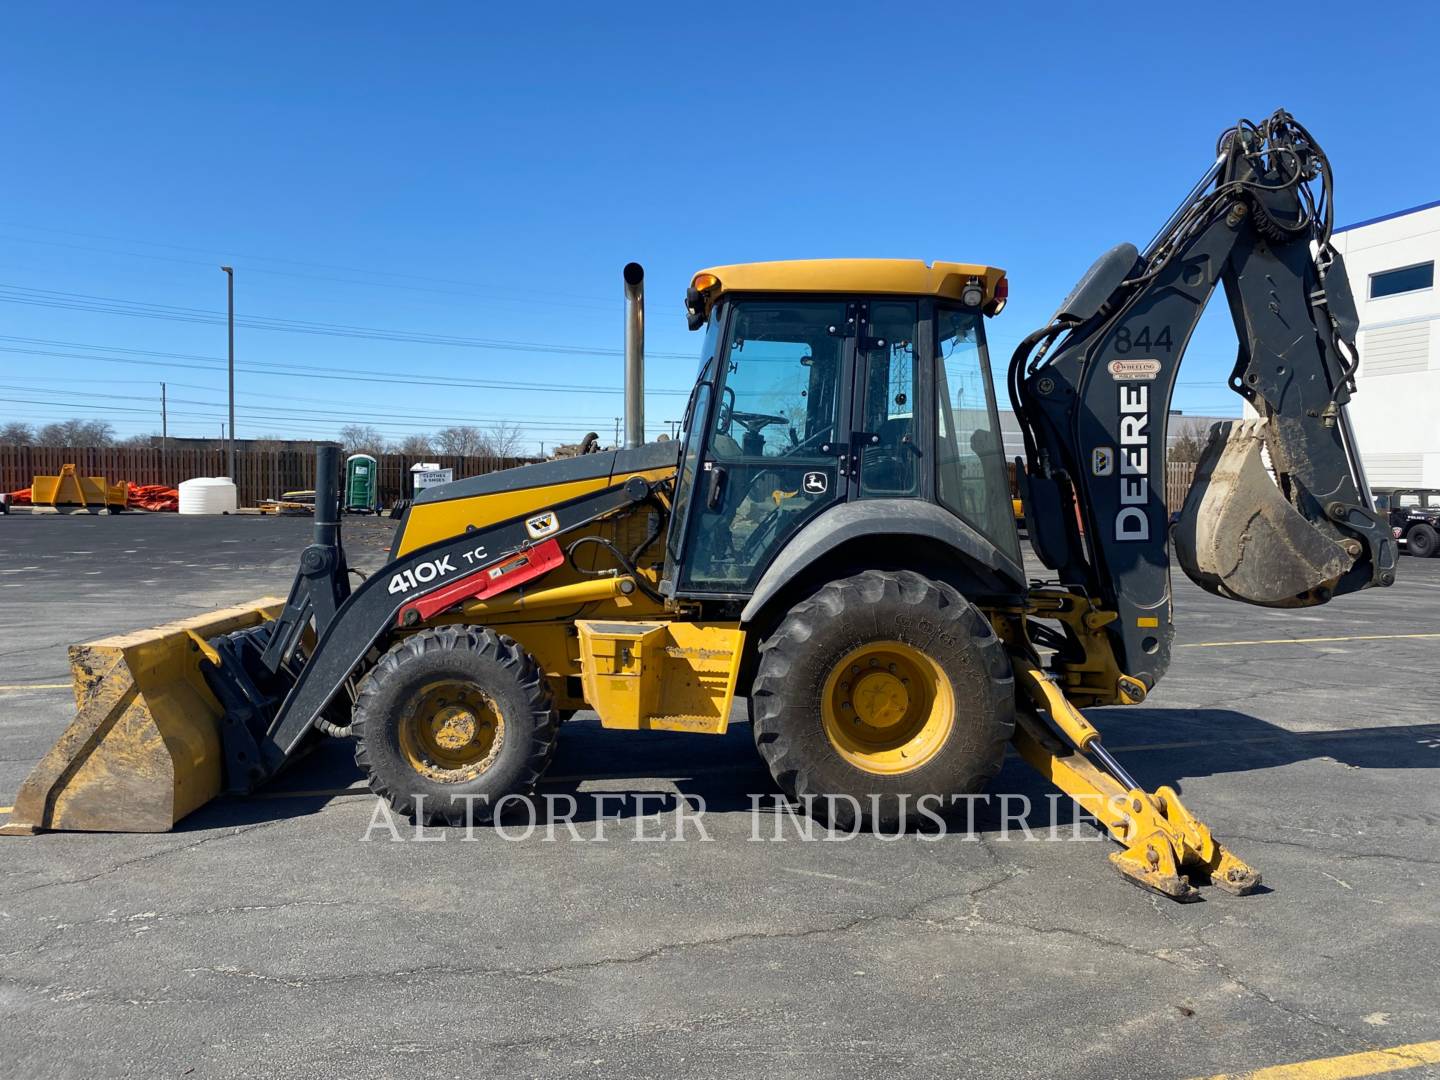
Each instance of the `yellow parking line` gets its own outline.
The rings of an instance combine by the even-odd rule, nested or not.
[[[1178,644],[1177,648],[1223,647],[1235,646],[1295,644],[1408,639],[1440,639],[1440,633],[1414,633],[1412,634],[1395,634],[1332,636],[1297,638],[1226,641]]]
[[[0,692],[9,691],[38,690],[67,689],[72,688],[72,683],[31,684],[6,684],[0,685]]]
[[[1398,1046],[1386,1049],[1269,1067],[1238,1074],[1220,1074],[1207,1080],[1344,1080],[1348,1078],[1365,1077],[1413,1068],[1420,1065],[1440,1062],[1440,1040]]]
[[[0,814],[10,814],[13,810],[13,806],[7,806],[3,807],[0,807]]]

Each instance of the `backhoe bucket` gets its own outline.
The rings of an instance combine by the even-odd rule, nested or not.
[[[149,629],[69,647],[78,716],[26,779],[16,798],[12,814],[0,834],[29,834],[44,830],[162,832],[221,792],[224,778],[220,723],[224,712],[206,684],[199,665],[210,639],[268,621],[284,604],[283,598],[268,598]]]
[[[1213,426],[1173,536],[1178,560],[1191,580],[1212,593],[1268,607],[1298,607],[1323,603],[1354,560],[1338,543],[1321,532],[1292,505],[1273,479],[1262,458],[1268,428],[1265,419],[1222,422]]]

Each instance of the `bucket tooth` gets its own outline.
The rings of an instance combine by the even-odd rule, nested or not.
[[[1268,427],[1264,418],[1221,423],[1213,426],[1173,536],[1178,560],[1191,580],[1212,593],[1263,606],[1280,607],[1309,606],[1327,601],[1337,581],[1355,561],[1340,544],[1323,533],[1293,506],[1272,478],[1262,458]]]
[[[69,647],[77,711],[75,719],[32,771],[17,794],[12,813],[0,833],[20,836],[46,830],[162,832],[222,791],[224,776],[220,724],[224,713],[202,677],[199,664],[204,654],[195,643],[268,621],[284,602],[275,597],[144,630]]]

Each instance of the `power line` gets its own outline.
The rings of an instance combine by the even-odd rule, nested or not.
[[[462,297],[471,304],[493,302],[571,309],[579,305],[596,311],[612,303],[596,297],[585,297],[567,293],[563,300],[538,298],[541,294],[518,292],[507,295],[488,286],[476,285],[469,289],[446,289],[300,272],[270,269],[234,259],[232,263],[248,273],[347,284],[379,289],[396,290]],[[0,234],[0,238],[16,242],[188,265],[209,266],[212,260],[190,259],[142,252],[124,251],[87,245]],[[354,270],[355,273],[380,273],[374,271]]]
[[[306,427],[332,429],[358,423],[363,425],[393,427],[415,430],[418,424],[432,424],[436,420],[460,420],[474,426],[505,424],[528,431],[563,431],[592,428],[594,424],[584,420],[558,418],[552,422],[530,421],[483,420],[477,418],[429,418],[421,416],[385,420],[339,414],[290,415],[294,410],[255,408],[237,408],[237,415],[243,419],[260,420]],[[153,403],[148,407],[110,404],[110,400],[141,401],[153,402],[152,398],[130,395],[109,395],[103,404],[95,404],[92,400],[58,401],[26,397],[0,396],[0,402],[18,405],[36,405],[94,412],[102,416],[108,413],[134,413],[153,415],[157,409]],[[170,416],[210,419],[225,419],[223,404],[171,398],[169,403],[188,404],[222,410],[214,413],[169,409]]]
[[[476,289],[495,289],[495,284],[406,273],[390,270],[381,271],[364,268],[262,255],[229,253],[223,248],[171,244],[133,238],[118,237],[11,222],[0,222],[4,227],[122,243],[206,254],[205,260],[175,260],[208,266],[217,258],[226,257],[242,261],[248,259],[259,261],[370,275],[461,286]],[[597,297],[574,297],[567,292],[566,299],[582,299],[608,304],[610,300]],[[515,290],[518,296],[538,296],[542,294]],[[272,273],[279,271],[265,271],[252,266],[250,270]],[[143,257],[159,259],[164,257],[149,255]],[[29,240],[34,243],[48,243],[44,241]],[[83,245],[73,245],[83,250]],[[99,251],[104,249],[88,248]]]
[[[585,356],[623,356],[623,348],[588,346],[432,334],[419,331],[402,331],[348,324],[340,324],[252,315],[237,318],[237,325],[258,330],[488,350]],[[89,294],[39,289],[0,282],[0,289],[17,295],[0,294],[0,302],[67,310],[75,310],[161,320],[216,325],[226,321],[224,312]],[[688,354],[653,352],[653,357],[669,359],[692,359]]]
[[[446,376],[361,374],[361,368],[345,373],[336,373],[333,368],[322,368],[296,364],[238,363],[237,370],[258,374],[295,378],[306,378],[348,382],[367,382],[392,385],[457,387],[553,393],[585,393],[622,394],[623,388],[602,386],[558,386],[547,384],[495,381]],[[168,360],[148,360],[8,347],[0,347],[0,352],[142,366],[210,371],[226,362],[222,359],[199,358],[208,362],[199,364]],[[688,391],[647,388],[647,394],[673,395],[677,396],[688,395]]]

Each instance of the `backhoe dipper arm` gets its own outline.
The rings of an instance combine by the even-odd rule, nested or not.
[[[1116,616],[1104,625],[1119,669],[1152,688],[1168,666],[1172,636],[1166,485],[1168,408],[1186,345],[1217,283],[1223,284],[1240,343],[1229,386],[1252,405],[1260,419],[1215,425],[1176,532],[1176,552],[1189,577],[1213,593],[1270,607],[1321,604],[1335,595],[1393,581],[1396,549],[1388,527],[1375,515],[1344,407],[1354,389],[1356,312],[1340,256],[1331,247],[1330,165],[1309,134],[1282,109],[1260,125],[1242,121],[1222,136],[1215,163],[1143,253],[1124,243],[1099,258],[1044,327],[1029,336],[1014,353],[1009,370],[1011,398],[1025,437],[1027,460],[1020,476],[1034,551],[1066,588]],[[1116,702],[1137,698],[1117,691]]]

